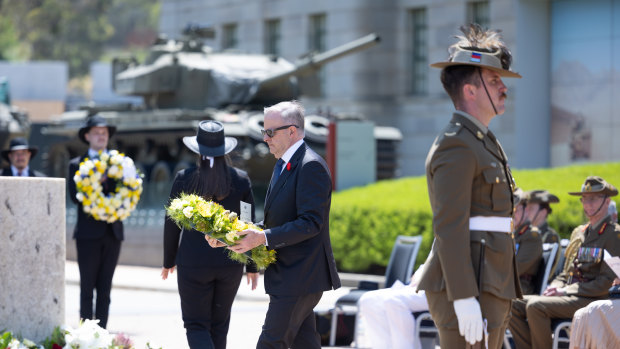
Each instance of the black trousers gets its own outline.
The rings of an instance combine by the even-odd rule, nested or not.
[[[177,280],[181,303],[182,316],[190,349],[225,349],[227,333],[229,328],[231,308],[243,275],[243,265],[228,265],[224,266],[192,267],[177,266]]]
[[[285,349],[289,348],[298,349],[320,349],[321,345],[320,336],[316,329],[316,322],[313,310],[320,300],[323,292],[309,294],[298,296],[288,296],[270,295],[270,301],[264,325],[257,345],[257,349]]]
[[[120,253],[122,241],[118,240],[114,235],[110,226],[105,236],[99,239],[76,239],[77,257],[80,275],[80,317],[83,319],[93,319],[93,291],[96,290],[96,302],[94,318],[99,320],[99,326],[106,328],[109,314],[110,296],[113,277]]]

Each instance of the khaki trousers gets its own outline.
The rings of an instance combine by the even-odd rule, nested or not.
[[[453,302],[448,300],[446,292],[434,292],[426,291],[427,300],[429,305],[429,310],[439,331],[440,341],[441,348],[449,349],[458,348],[465,348],[466,343],[464,337],[460,335],[458,328],[458,321],[454,311]],[[510,315],[511,301],[497,297],[489,293],[483,292],[480,298],[480,302],[483,318],[487,320],[488,340],[488,349],[500,349],[501,347],[505,331]]]
[[[576,311],[581,308],[586,306],[597,299],[574,296],[549,296],[527,295],[522,299],[517,299],[512,302],[512,317],[509,323],[509,328],[513,336],[517,349],[527,348],[542,349],[548,349],[552,347],[552,338],[551,319],[558,318],[562,318],[571,319]]]

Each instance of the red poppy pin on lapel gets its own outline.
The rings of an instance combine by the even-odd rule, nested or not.
[[[290,171],[291,170],[291,166],[290,162],[288,162],[286,167],[287,171]]]

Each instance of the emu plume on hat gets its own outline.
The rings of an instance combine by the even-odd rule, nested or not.
[[[556,195],[552,194],[546,190],[533,190],[527,192],[527,203],[549,204],[554,203],[559,203],[559,199]]]
[[[614,186],[607,182],[603,178],[596,176],[588,176],[581,187],[581,191],[577,192],[569,192],[570,195],[581,196],[587,193],[597,193],[602,194],[608,196],[615,196],[618,194],[618,190]]]
[[[476,66],[488,69],[496,72],[503,77],[508,77],[521,78],[521,75],[510,70],[512,59],[511,53],[502,40],[499,30],[486,30],[477,24],[471,24],[460,28],[464,35],[455,36],[459,41],[448,48],[450,56],[448,61],[433,63],[430,67],[439,68],[443,68],[451,66],[462,65]]]

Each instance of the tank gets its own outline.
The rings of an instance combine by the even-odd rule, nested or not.
[[[162,207],[169,193],[171,182],[175,172],[196,162],[196,155],[185,148],[182,137],[194,135],[199,121],[207,119],[218,120],[224,124],[226,134],[238,138],[238,146],[232,154],[233,164],[247,171],[252,180],[257,203],[262,202],[275,161],[261,135],[263,108],[281,101],[299,98],[302,92],[297,77],[310,75],[329,62],[374,46],[379,42],[379,36],[372,34],[322,53],[309,54],[295,64],[273,55],[217,52],[203,43],[205,38],[213,37],[213,31],[205,27],[190,26],[184,30],[182,39],[170,39],[160,36],[153,45],[147,58],[140,65],[134,57],[115,58],[112,63],[113,89],[117,94],[143,97],[143,105],[139,107],[128,105],[86,106],[76,111],[69,111],[53,118],[42,130],[44,142],[40,147],[44,153],[42,166],[50,176],[65,177],[69,159],[84,153],[87,147],[77,139],[77,132],[87,116],[97,112],[110,123],[118,127],[109,147],[118,149],[133,158],[144,174],[145,189],[140,205],[144,207]],[[402,136],[396,128],[375,127],[375,136],[378,149],[377,175],[379,179],[394,178],[396,169],[396,145]],[[306,142],[324,157],[330,118],[351,117],[351,115],[330,115],[307,112],[306,123]]]
[[[30,131],[30,123],[28,113],[20,109],[15,106],[11,105],[10,90],[8,79],[5,77],[0,77],[0,150],[3,150],[7,148],[10,140],[16,137],[21,137],[28,138]],[[4,162],[3,166],[8,166],[8,164]]]

